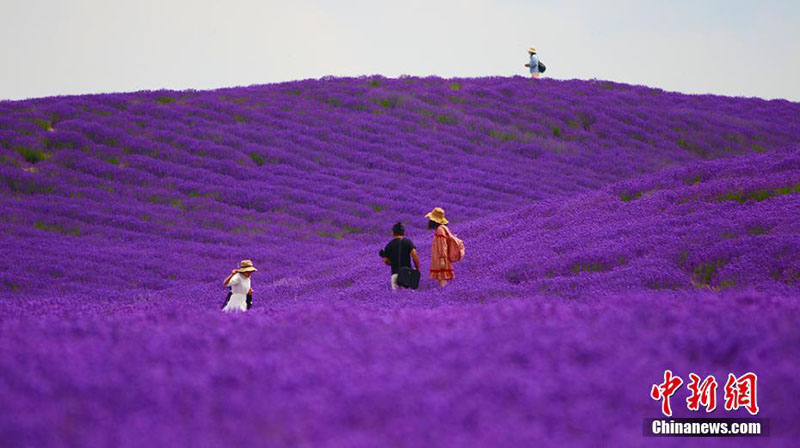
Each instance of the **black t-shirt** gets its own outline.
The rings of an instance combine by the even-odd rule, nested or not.
[[[415,245],[410,239],[404,238],[395,238],[387,244],[384,249],[382,255],[391,261],[392,274],[397,274],[400,267],[411,267],[411,260],[410,253],[412,249],[415,249]]]

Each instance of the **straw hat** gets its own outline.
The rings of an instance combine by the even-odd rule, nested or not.
[[[445,217],[445,213],[443,209],[439,207],[435,207],[432,211],[425,215],[429,219],[440,224],[446,225],[449,221]]]
[[[238,270],[238,272],[242,273],[247,272],[254,272],[258,270],[253,266],[253,264],[251,260],[244,260],[240,262],[240,266]]]
[[[531,53],[536,53],[537,51],[538,50],[534,47],[529,47],[529,48],[528,52]]]

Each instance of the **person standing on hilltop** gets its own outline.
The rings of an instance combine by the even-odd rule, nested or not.
[[[529,57],[529,62],[524,65],[529,68],[532,79],[536,79],[540,78],[540,74],[544,71],[544,64],[541,63],[537,54],[537,49],[534,47],[530,47],[528,51]]]
[[[252,307],[252,297],[253,291],[251,287],[251,281],[250,277],[252,273],[257,271],[251,260],[242,260],[238,269],[233,269],[223,282],[223,286],[229,286],[230,288],[226,301],[222,309],[223,312],[240,311],[245,311]]]
[[[461,259],[464,253],[464,246],[462,241],[457,238],[452,234],[446,224],[450,222],[446,219],[444,209],[437,207],[424,216],[429,219],[428,228],[434,230],[434,235],[431,256],[430,278],[438,281],[441,287],[445,287],[449,281],[454,279],[454,272],[452,263]]]
[[[397,222],[392,228],[393,238],[378,254],[383,258],[384,263],[391,266],[391,289],[396,291],[399,287],[416,289],[419,282],[420,261],[414,243],[409,239],[405,237],[405,228],[401,222]],[[411,272],[411,260],[413,259],[416,269],[415,271]]]

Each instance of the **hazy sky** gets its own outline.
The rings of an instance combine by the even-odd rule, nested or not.
[[[0,0],[0,99],[14,99],[54,95],[166,88],[204,88],[257,84],[334,75],[435,75],[444,76],[525,75],[526,49],[535,44],[552,78],[599,78],[687,92],[800,100],[800,0],[739,1],[725,0],[483,1],[416,1],[293,0],[289,1],[211,0]]]

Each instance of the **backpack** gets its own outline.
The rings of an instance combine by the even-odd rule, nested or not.
[[[446,232],[447,236],[448,246],[447,245],[448,253],[448,259],[452,262],[457,262],[464,258],[465,252],[465,246],[463,241],[454,235],[450,232],[449,228],[445,227]]]
[[[540,73],[544,73],[546,70],[546,66],[540,60],[538,63],[538,72]]]
[[[399,267],[397,277],[396,283],[400,286],[412,289],[418,289],[421,275],[420,272],[409,267]]]

